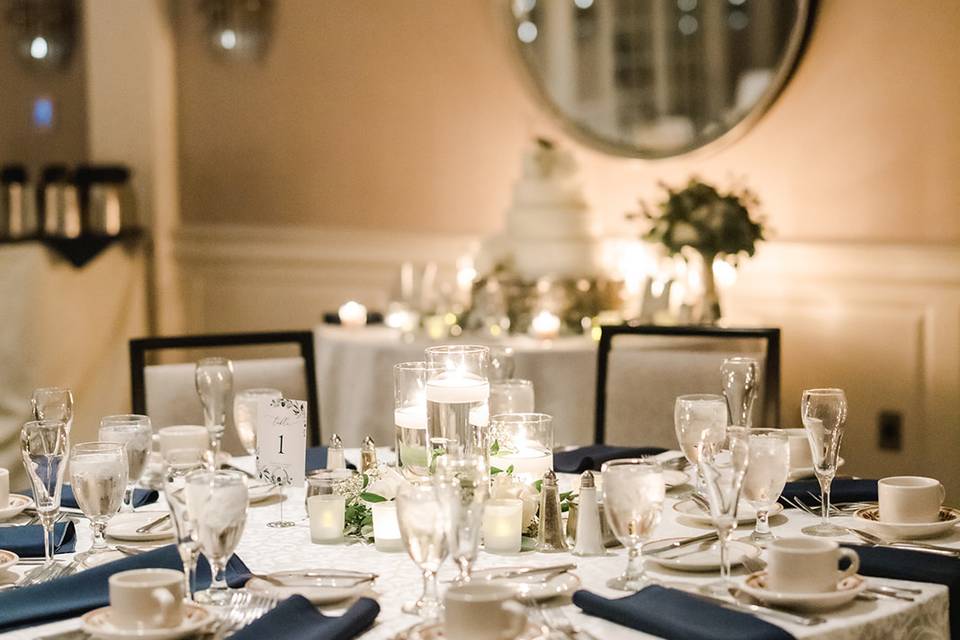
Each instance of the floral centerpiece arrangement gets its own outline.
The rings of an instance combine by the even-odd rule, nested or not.
[[[755,194],[745,187],[732,188],[725,193],[693,176],[683,188],[675,189],[661,182],[667,198],[653,207],[641,202],[641,213],[632,217],[642,218],[648,227],[642,239],[664,246],[670,255],[680,255],[686,258],[685,251],[695,251],[702,259],[703,301],[695,319],[708,325],[717,322],[721,316],[720,305],[713,274],[713,263],[716,258],[727,259],[736,267],[742,256],[754,256],[758,242],[765,239],[763,222],[750,214],[758,207],[759,201]]]
[[[334,486],[334,490],[345,497],[344,536],[368,542],[373,542],[373,519],[371,505],[376,503],[395,500],[402,486],[408,482],[396,468],[383,464],[377,466],[362,473],[356,474]]]

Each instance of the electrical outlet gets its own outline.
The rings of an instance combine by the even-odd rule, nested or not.
[[[903,417],[901,413],[897,411],[884,410],[879,412],[877,419],[878,437],[878,447],[881,449],[898,451],[902,449],[902,429]]]

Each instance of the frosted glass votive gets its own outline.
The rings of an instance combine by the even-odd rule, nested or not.
[[[391,501],[372,504],[371,508],[373,523],[375,548],[380,551],[387,552],[402,551],[403,547],[397,514],[396,503]]]
[[[482,530],[485,550],[490,553],[512,554],[520,552],[521,548],[523,503],[518,499],[495,499],[487,502],[484,509]]]
[[[315,543],[336,543],[342,541],[345,515],[345,498],[341,494],[312,495],[307,501],[307,508],[309,516],[311,541]]]

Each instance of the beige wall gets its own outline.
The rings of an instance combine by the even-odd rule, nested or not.
[[[182,200],[184,221],[477,232],[499,228],[526,137],[556,129],[526,93],[506,49],[493,0],[352,0],[348,2],[285,0],[277,4],[274,46],[263,65],[219,63],[202,49],[202,19],[193,7],[183,12],[178,46]],[[648,163],[606,157],[580,148],[591,200],[612,220],[633,207],[639,193],[651,194],[658,179],[678,181],[695,171],[716,180],[742,175],[761,195],[778,238],[796,240],[960,242],[960,181],[955,179],[960,160],[960,48],[960,3],[929,1],[823,0],[814,36],[798,73],[767,116],[745,138],[708,157]]]

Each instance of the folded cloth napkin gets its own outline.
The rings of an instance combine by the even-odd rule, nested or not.
[[[27,525],[23,526],[0,527],[0,548],[16,553],[20,557],[29,558],[44,557],[44,531],[42,525]],[[71,553],[75,550],[76,540],[76,531],[73,522],[63,522],[54,524],[54,531],[55,553]]]
[[[153,503],[157,501],[159,497],[158,491],[138,488],[134,488],[134,492],[133,503],[134,507],[138,507]],[[62,488],[61,499],[61,506],[67,508],[79,508],[71,486],[65,483]],[[28,489],[19,493],[33,497],[32,490]]]
[[[951,637],[960,638],[960,559],[925,552],[884,547],[871,547],[852,545],[843,545],[856,551],[860,559],[859,574],[868,576],[940,584],[948,587],[949,594]]]
[[[837,504],[847,502],[870,502],[878,500],[877,480],[861,479],[835,479],[831,485],[831,502]],[[820,502],[820,486],[818,480],[813,479],[790,482],[787,483],[782,493],[781,498],[797,499],[809,506],[818,506]]]
[[[358,636],[372,626],[380,610],[378,603],[370,598],[360,598],[343,614],[338,617],[327,616],[317,611],[313,604],[300,595],[295,595],[282,602],[274,609],[230,637],[234,640],[258,640],[269,637],[273,640],[350,640]]]
[[[584,590],[577,591],[573,596],[573,602],[587,614],[603,618],[624,626],[670,640],[792,640],[793,636],[783,629],[751,615],[724,608],[678,590],[653,585],[629,596],[616,599],[608,599]]]
[[[181,559],[175,545],[169,545],[155,550],[97,566],[69,576],[32,586],[0,592],[0,632],[15,628],[34,625],[77,616],[89,611],[109,604],[108,578],[115,573],[131,569],[156,568],[182,569]],[[232,556],[226,570],[227,583],[234,587],[242,586],[251,575],[244,563],[236,556]],[[211,583],[210,565],[201,556],[197,571],[197,589],[204,589]]]
[[[306,463],[305,468],[308,473],[315,470],[325,468],[327,461],[327,451],[328,447],[324,446],[311,447],[306,450]],[[356,469],[355,465],[348,462],[346,466],[350,469]]]
[[[616,459],[629,458],[656,455],[667,450],[656,447],[628,447],[597,444],[579,448],[554,454],[554,468],[557,472],[572,473],[581,473],[588,470],[599,471],[603,463]]]

